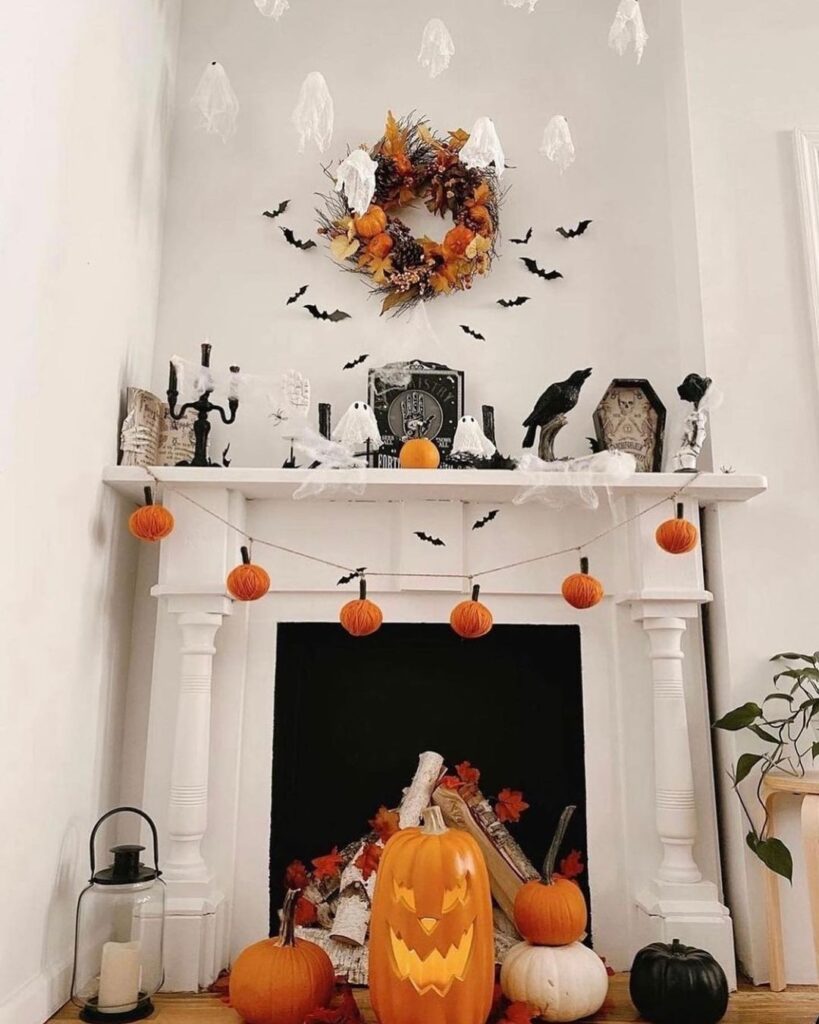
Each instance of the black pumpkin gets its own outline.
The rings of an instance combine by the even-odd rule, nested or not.
[[[630,974],[630,995],[635,1006],[643,1017],[654,1024],[716,1024],[726,1013],[729,995],[726,976],[721,967],[708,952],[684,945],[675,939],[671,945],[656,943],[646,946],[636,954]]]

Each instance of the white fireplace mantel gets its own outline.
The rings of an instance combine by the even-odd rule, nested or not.
[[[711,950],[734,979],[733,930],[721,893],[718,836],[700,608],[715,596],[705,589],[701,549],[683,558],[667,555],[654,542],[656,526],[674,513],[669,499],[688,482],[682,500],[687,518],[699,523],[701,509],[748,500],[766,491],[766,480],[758,475],[702,474],[690,481],[676,474],[635,474],[625,479],[486,471],[208,469],[115,467],[105,471],[105,483],[138,502],[154,480],[177,521],[174,533],[162,543],[155,594],[159,603],[149,701],[143,803],[156,814],[168,860],[167,988],[183,992],[208,984],[246,943],[266,933],[269,810],[277,622],[334,620],[350,589],[338,587],[338,570],[259,545],[253,555],[272,575],[270,595],[251,606],[235,607],[224,590],[227,572],[238,562],[241,539],[226,521],[253,535],[348,566],[369,565],[390,573],[433,572],[452,577],[371,576],[370,587],[390,622],[446,621],[455,596],[467,588],[460,576],[582,543],[616,521],[630,522],[591,548],[592,570],[606,585],[607,597],[595,610],[577,613],[560,598],[560,581],[577,567],[576,553],[480,578],[497,623],[579,624],[583,677],[589,872],[595,947],[617,969],[627,968],[636,949],[647,941],[679,939]],[[512,504],[523,488],[539,483],[556,502]],[[504,508],[489,527],[475,532],[471,526],[489,507]],[[291,500],[304,482],[332,485],[304,500]],[[579,488],[593,487],[602,500],[594,510],[580,502]],[[418,541],[417,529],[447,538],[439,549]],[[208,517],[187,495],[216,514]]]

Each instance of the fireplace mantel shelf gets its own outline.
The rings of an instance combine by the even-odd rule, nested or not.
[[[372,469],[355,471],[259,468],[248,467],[201,469],[182,467],[155,467],[150,471],[160,483],[175,488],[183,486],[188,490],[216,487],[238,492],[250,500],[288,500],[303,483],[326,484],[328,488],[304,500],[366,501],[375,502],[435,500],[483,503],[510,503],[523,489],[536,484],[556,490],[592,487],[601,491],[608,487],[616,495],[670,496],[686,482],[685,475],[670,473],[638,473],[626,478],[607,478],[601,474],[573,474],[569,480],[562,476],[503,470],[426,470]],[[765,476],[750,474],[702,473],[687,489],[686,495],[704,504],[746,501],[768,490]],[[143,487],[154,482],[151,476],[139,467],[107,467],[102,478],[107,485],[136,502],[143,501]],[[361,486],[362,478],[366,485],[362,494],[339,490],[345,486]]]

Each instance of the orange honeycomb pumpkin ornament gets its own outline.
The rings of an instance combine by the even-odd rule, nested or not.
[[[489,633],[493,625],[493,617],[491,611],[482,603],[478,600],[480,592],[480,586],[476,584],[473,588],[471,599],[460,603],[451,611],[450,624],[455,633],[465,639],[479,638]]]
[[[162,506],[154,504],[152,492],[150,487],[144,487],[145,502],[144,506],[137,509],[130,515],[128,526],[132,535],[143,541],[153,543],[166,537],[174,530],[174,518],[171,512]]]
[[[669,553],[675,555],[688,553],[696,548],[698,541],[698,531],[696,526],[683,517],[683,503],[677,503],[676,510],[676,517],[665,521],[656,530],[655,539],[660,548]]]
[[[365,579],[361,577],[359,587],[359,598],[346,603],[341,609],[339,618],[342,626],[351,636],[358,637],[368,636],[374,633],[381,627],[383,620],[383,614],[379,606],[367,598],[367,585]]]
[[[241,549],[242,563],[234,568],[227,577],[227,588],[232,597],[236,600],[245,602],[258,600],[266,595],[270,588],[270,578],[265,569],[258,565],[251,563],[249,549],[243,546]]]
[[[601,601],[605,593],[602,583],[597,579],[589,574],[589,559],[583,556],[580,560],[580,572],[567,576],[562,583],[561,591],[564,598],[572,607],[582,610],[593,607]]]

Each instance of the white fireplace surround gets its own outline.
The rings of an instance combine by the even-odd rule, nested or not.
[[[176,518],[176,530],[162,545],[155,596],[159,599],[151,676],[129,696],[146,723],[142,805],[157,818],[168,891],[166,989],[187,992],[209,984],[245,944],[268,934],[268,860],[277,622],[334,620],[351,587],[337,588],[338,571],[257,545],[252,555],[271,572],[272,590],[264,600],[247,606],[233,604],[225,592],[226,573],[239,561],[240,536],[181,497],[181,491],[252,534],[344,564],[381,569],[465,573],[574,544],[674,493],[686,479],[670,474],[642,474],[612,482],[595,511],[581,505],[574,485],[553,484],[564,507],[510,503],[527,480],[522,473],[483,471],[369,471],[363,496],[326,491],[312,500],[292,501],[294,488],[319,471],[156,469],[164,501]],[[702,553],[673,557],[657,548],[653,531],[674,512],[670,500],[589,549],[591,571],[605,583],[607,596],[598,608],[578,613],[561,600],[559,583],[576,568],[576,556],[567,555],[481,578],[483,597],[499,623],[578,624],[581,630],[589,876],[595,949],[616,969],[627,969],[636,950],[648,941],[679,939],[712,951],[735,981],[731,915],[723,902],[700,609],[713,598],[704,588]],[[453,579],[375,578],[368,587],[390,622],[444,622],[466,586]],[[693,521],[718,512],[719,503],[745,501],[767,488],[760,476],[702,474],[684,493],[686,516]],[[111,468],[106,483],[138,500],[149,478],[138,469]],[[502,513],[484,529],[473,532],[471,523],[496,506]],[[413,531],[424,530],[447,540],[444,548],[422,544]],[[498,724],[498,743],[516,743]],[[325,478],[338,486],[346,476],[337,472]],[[543,652],[544,677],[549,673],[548,651]]]

